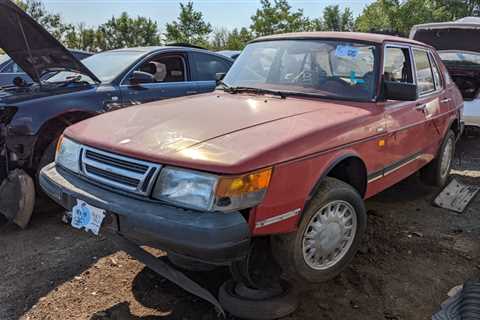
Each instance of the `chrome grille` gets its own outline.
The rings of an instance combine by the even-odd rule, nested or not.
[[[159,165],[110,153],[87,147],[83,147],[81,158],[81,166],[83,174],[90,179],[105,185],[125,191],[132,192],[141,195],[148,195],[152,188],[156,177],[162,165]]]

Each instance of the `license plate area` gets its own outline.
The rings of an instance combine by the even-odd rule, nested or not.
[[[93,206],[89,204],[84,201],[77,199],[76,205],[72,208],[71,215],[71,221],[70,223],[72,227],[80,230],[84,230],[87,232],[91,232],[95,235],[99,234],[102,224],[102,223],[105,218],[106,214],[105,210]]]

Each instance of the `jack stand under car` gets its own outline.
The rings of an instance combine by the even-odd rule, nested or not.
[[[27,227],[29,221],[32,215],[35,201],[35,189],[33,180],[27,173],[19,169],[17,169],[10,172],[8,176],[0,183],[0,214],[4,215],[9,220],[13,222],[23,229]]]
[[[155,257],[129,241],[119,234],[109,232],[108,237],[120,248],[158,274],[173,282],[185,290],[212,304],[219,313],[225,316],[225,311],[237,317],[244,319],[253,319],[266,320],[282,318],[291,314],[297,309],[298,305],[297,293],[290,283],[280,278],[281,270],[269,253],[269,239],[259,239],[252,245],[248,255],[245,259],[234,262],[230,265],[230,270],[233,277],[224,283],[219,289],[218,300],[207,290],[189,278],[175,267],[185,268],[191,271],[205,271],[207,264],[176,255],[167,263]],[[176,261],[181,261],[181,265],[176,265]],[[216,266],[210,265],[212,271]],[[196,270],[193,266],[199,267]]]
[[[297,293],[291,284],[285,280],[281,279],[281,269],[275,261],[271,253],[270,242],[268,238],[260,238],[254,240],[247,256],[242,260],[233,262],[230,267],[233,279],[227,281],[220,287],[219,294],[219,301],[223,308],[231,314],[242,319],[275,319],[282,318],[291,314],[298,308],[298,300]]]

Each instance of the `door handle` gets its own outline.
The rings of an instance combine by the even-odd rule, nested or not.
[[[195,94],[199,92],[197,91],[188,91],[185,93],[190,94]]]
[[[443,98],[445,99],[441,99],[440,102],[443,103],[447,103],[451,101],[453,99],[449,98]]]
[[[418,111],[423,111],[421,112],[425,111],[426,107],[426,104],[417,104],[415,109]]]

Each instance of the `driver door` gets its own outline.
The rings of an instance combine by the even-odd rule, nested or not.
[[[188,68],[188,61],[186,55],[179,53],[165,53],[144,61],[141,65],[131,70],[125,79],[121,86],[122,99],[124,106],[139,104],[196,93],[196,88],[194,83],[189,79]],[[133,83],[131,79],[134,71],[140,71],[150,73],[155,79],[150,83]]]
[[[423,109],[425,101],[416,99],[416,101],[404,101],[388,100],[383,104],[387,128],[387,134],[386,145],[387,149],[384,173],[386,183],[391,185],[403,179],[422,166],[425,162],[424,153],[428,138],[426,134],[426,115]],[[414,83],[418,76],[415,66],[412,49],[408,46],[400,45],[386,45],[384,52],[384,59],[383,78],[387,81],[410,83]]]

